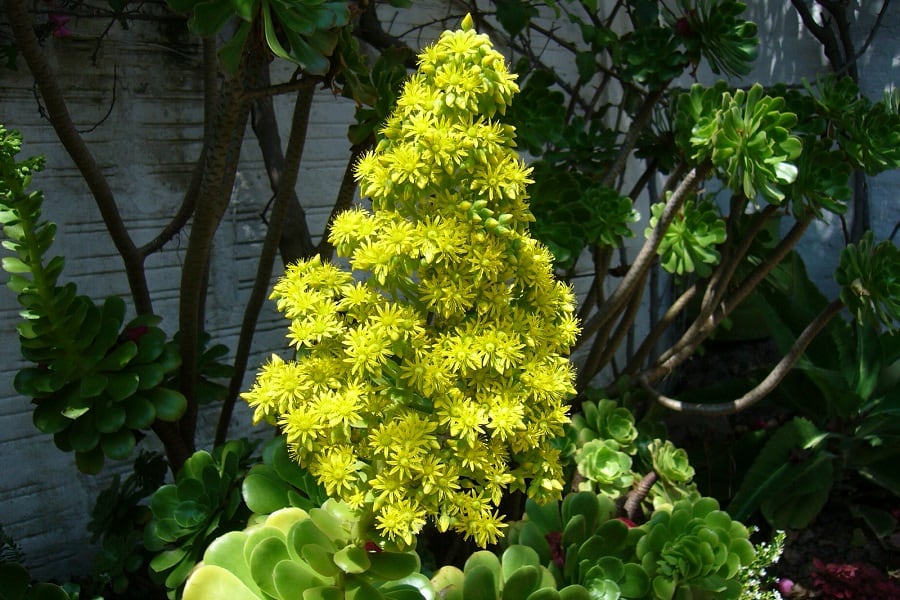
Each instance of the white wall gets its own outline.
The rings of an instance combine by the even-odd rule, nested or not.
[[[87,130],[107,112],[115,85],[115,100],[110,117],[85,137],[111,184],[138,244],[152,237],[175,212],[197,156],[201,125],[198,49],[172,26],[134,21],[127,32],[114,25],[103,42],[95,66],[89,59],[105,20],[74,19],[70,26],[76,33],[71,39],[48,39],[44,45],[64,88],[76,125]],[[85,526],[95,497],[114,474],[127,471],[128,463],[112,464],[99,476],[78,475],[71,454],[62,454],[31,423],[31,404],[12,389],[12,377],[24,363],[20,360],[15,329],[18,307],[12,292],[0,291],[0,444],[4,465],[0,479],[0,521],[26,552],[28,565],[38,578],[62,577],[89,572],[91,556]],[[0,70],[0,122],[25,134],[25,155],[45,154],[48,168],[34,182],[46,194],[45,217],[60,224],[53,252],[68,257],[63,279],[77,282],[80,292],[99,300],[106,295],[129,293],[119,262],[91,196],[39,111],[32,90],[33,81],[20,59],[18,72]],[[264,231],[257,215],[271,195],[252,132],[248,131],[231,206],[217,237],[208,314],[214,338],[233,347],[255,268],[255,256]],[[352,121],[353,105],[325,90],[317,96],[297,191],[310,216],[313,230],[319,232],[335,196],[348,155],[345,126]],[[763,45],[757,68],[748,80],[796,79],[825,71],[817,45],[799,25],[788,3],[752,3],[761,20]],[[894,4],[886,18],[883,30],[860,65],[864,89],[877,99],[886,84],[896,83],[900,52],[895,41],[900,33],[900,9]],[[176,325],[177,287],[186,237],[181,237],[148,261],[148,276],[157,312],[165,316],[162,326],[170,333]],[[873,222],[880,238],[886,236],[898,218],[897,172],[871,180]],[[803,246],[815,274],[827,282],[843,238],[833,226],[817,226],[818,237]],[[267,306],[261,321],[251,369],[273,350],[281,350],[284,322]],[[420,3],[416,16],[401,11],[391,23],[391,33],[405,33],[412,25],[447,15],[447,2]],[[200,446],[209,444],[215,414],[204,414]],[[866,2],[860,29],[867,30],[879,2]],[[434,29],[414,33],[412,42],[424,44],[436,36]],[[285,123],[290,112],[289,98],[280,98],[277,103]],[[233,423],[249,423],[248,413],[240,405]]]

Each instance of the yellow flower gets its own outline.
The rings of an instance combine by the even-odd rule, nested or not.
[[[507,489],[525,490],[535,499],[546,500],[560,493],[562,478],[559,453],[550,444],[568,420],[565,401],[573,392],[573,371],[565,355],[579,333],[571,289],[554,279],[552,254],[528,235],[528,224],[533,219],[526,200],[531,170],[515,155],[515,129],[496,121],[518,88],[503,59],[467,20],[461,32],[448,32],[420,54],[419,70],[404,86],[395,110],[386,120],[375,148],[354,165],[361,195],[371,200],[371,212],[358,207],[336,216],[328,236],[346,270],[315,258],[290,265],[273,289],[272,299],[290,321],[288,342],[299,351],[292,362],[273,357],[243,396],[258,420],[276,421],[285,430],[291,450],[332,496],[373,512],[378,532],[397,543],[410,545],[429,517],[443,530],[453,529],[483,545],[499,540],[504,526],[496,508]]]
[[[328,495],[341,496],[343,491],[355,491],[355,484],[358,477],[357,473],[361,464],[357,459],[351,447],[343,445],[337,445],[325,449],[323,453],[318,455],[309,467],[310,473],[314,475],[325,488]]]
[[[414,537],[420,532],[425,523],[426,512],[415,503],[409,500],[403,499],[387,505],[379,512],[376,518],[376,526],[384,536],[393,541],[402,541],[408,546],[412,546]]]
[[[331,225],[328,237],[330,243],[335,246],[340,255],[347,255],[361,243],[369,238],[376,231],[377,225],[371,214],[362,207],[356,207],[342,212],[336,216]]]

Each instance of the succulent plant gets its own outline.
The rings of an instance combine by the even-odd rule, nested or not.
[[[588,590],[591,598],[615,600],[619,598],[643,598],[650,588],[650,579],[633,557],[633,548],[642,532],[616,516],[617,510],[612,498],[584,491],[567,495],[562,502],[541,506],[531,502],[527,502],[525,519],[511,529],[509,543],[526,545],[532,548],[560,585],[580,585]]]
[[[334,600],[348,598],[359,600],[430,600],[434,598],[428,579],[419,573],[419,557],[413,552],[394,552],[366,544],[365,537],[371,526],[371,516],[330,498],[320,507],[307,511],[294,507],[285,508],[255,520],[244,530],[228,532],[211,543],[185,585],[183,600],[217,600],[225,597],[231,600]]]
[[[648,446],[648,450],[652,458],[653,467],[660,479],[674,483],[683,483],[691,481],[694,475],[694,470],[689,461],[687,453],[684,449],[678,448],[669,440],[653,440]]]
[[[720,256],[715,247],[725,241],[726,235],[725,223],[714,204],[707,200],[689,201],[683,205],[679,214],[665,232],[657,251],[661,259],[661,264],[666,271],[680,275],[694,272],[701,277],[709,277],[713,266],[719,263]],[[651,206],[651,215],[649,226],[645,231],[645,236],[649,238],[657,224],[666,203],[656,203]]]
[[[868,231],[857,244],[850,244],[842,250],[839,265],[835,273],[836,282],[842,286],[840,297],[859,323],[869,324],[878,326],[883,325],[890,329],[896,329],[900,314],[900,249],[889,240],[875,244],[873,232]]]
[[[792,163],[800,154],[802,147],[800,139],[790,133],[797,120],[797,115],[786,110],[784,98],[764,95],[763,87],[757,83],[748,90],[730,91],[721,83],[708,89],[696,83],[689,92],[679,96],[676,123],[676,138],[686,154],[699,163],[709,159],[721,178],[731,190],[753,201],[760,193],[768,202],[779,203],[786,197],[782,187],[794,182],[798,168]]]
[[[174,598],[210,542],[222,533],[243,527],[251,513],[242,500],[241,485],[253,445],[243,440],[234,440],[216,448],[212,452],[198,451],[188,458],[177,474],[174,483],[160,487],[151,498],[150,507],[153,517],[144,530],[144,544],[149,551],[158,553],[150,563],[151,575],[169,589],[169,596]]]
[[[530,547],[522,545],[510,545],[499,558],[491,551],[477,551],[469,557],[462,570],[453,566],[442,567],[432,577],[431,582],[439,598],[446,600],[590,600],[591,596],[583,586],[576,584],[557,589],[557,582],[552,573],[541,563],[538,553]]]
[[[608,440],[595,439],[588,442],[576,451],[575,458],[579,473],[587,480],[579,484],[579,489],[586,490],[593,489],[611,497],[619,497],[629,490],[637,479],[636,475],[632,470],[632,458],[627,454],[618,450],[618,446],[614,441]]]
[[[254,464],[244,478],[242,488],[243,498],[250,510],[257,514],[268,514],[287,507],[295,507],[307,510],[320,506],[328,497],[324,489],[311,474],[294,460],[289,453],[284,434],[269,441],[264,447],[262,454],[263,463]]]
[[[718,503],[713,498],[683,499],[670,510],[657,510],[640,529],[647,532],[638,539],[635,548],[635,557],[652,581],[652,598],[667,600],[674,598],[714,598],[726,600],[740,597],[742,586],[740,577],[741,568],[752,564],[755,555],[747,528],[719,509]]]
[[[746,3],[730,0],[679,0],[679,7],[684,15],[676,24],[676,32],[680,33],[688,55],[694,63],[699,62],[699,54],[705,57],[713,73],[723,73],[731,75],[748,75],[758,52],[757,27],[755,23],[739,18],[746,8]]]
[[[582,405],[582,411],[572,417],[572,422],[568,429],[570,438],[577,447],[597,439],[615,442],[618,450],[631,454],[635,449],[634,443],[638,436],[638,431],[634,423],[634,417],[628,409],[621,406],[614,400],[606,399],[600,399],[596,401],[585,401]]]
[[[186,398],[166,383],[181,363],[177,347],[157,325],[161,318],[144,314],[126,323],[126,303],[119,297],[108,297],[101,306],[77,292],[75,284],[58,285],[65,260],[58,256],[45,261],[45,254],[51,247],[56,229],[54,224],[41,220],[42,193],[26,191],[33,175],[43,166],[39,158],[16,162],[22,136],[0,127],[0,220],[5,238],[3,244],[12,254],[4,257],[1,266],[10,274],[6,285],[17,294],[24,320],[18,327],[22,355],[36,366],[20,369],[13,382],[17,391],[35,401],[34,422],[39,431],[52,434],[59,449],[74,452],[77,466],[82,472],[97,473],[107,457],[122,460],[131,454],[142,429],[149,429],[155,420],[176,421],[186,408]]]

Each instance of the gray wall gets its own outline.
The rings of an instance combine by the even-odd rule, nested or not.
[[[137,21],[126,32],[114,25],[100,47],[95,65],[91,61],[96,35],[108,24],[102,20],[76,19],[70,25],[76,35],[66,39],[49,38],[44,45],[68,98],[70,111],[79,127],[87,130],[103,118],[112,103],[110,116],[85,138],[108,177],[138,244],[152,237],[175,212],[197,156],[201,123],[198,49],[171,26]],[[92,554],[84,528],[95,497],[114,474],[127,472],[128,463],[112,463],[98,476],[77,475],[71,454],[62,454],[31,423],[31,404],[12,389],[12,377],[21,366],[15,329],[18,307],[10,292],[0,290],[0,455],[5,460],[0,476],[0,521],[26,552],[28,565],[36,576],[63,578],[88,571]],[[60,224],[54,251],[68,258],[63,279],[77,282],[80,292],[99,299],[108,294],[128,294],[120,263],[88,190],[41,115],[32,90],[33,81],[20,59],[18,71],[0,70],[0,122],[25,134],[25,155],[45,154],[48,168],[34,182],[46,194],[45,217]],[[233,347],[255,268],[255,258],[263,232],[258,213],[271,195],[252,132],[248,132],[231,205],[216,240],[208,321],[215,339]],[[313,231],[320,232],[338,187],[348,155],[345,126],[352,121],[353,105],[325,90],[316,97],[309,140],[296,190],[309,214]],[[759,16],[763,45],[758,67],[747,81],[796,80],[825,71],[817,43],[799,26],[789,3],[752,3]],[[865,92],[877,99],[888,84],[896,83],[900,52],[896,43],[900,30],[900,13],[895,2],[885,19],[884,29],[860,64]],[[186,238],[181,237],[148,261],[148,276],[157,312],[165,317],[162,326],[171,333],[176,325],[177,286]],[[843,240],[836,223],[817,224],[803,250],[815,274],[826,286]],[[900,216],[896,200],[897,172],[872,179],[873,223],[880,239],[886,236]],[[269,306],[261,319],[251,367],[260,363],[270,352],[283,349],[283,321]],[[446,15],[446,2],[419,2],[416,16],[401,12],[391,23],[393,33],[407,32],[412,22],[423,22]],[[867,31],[881,2],[864,2],[859,27]],[[247,410],[239,405],[233,433],[252,433]],[[208,445],[215,414],[205,414],[200,446]],[[420,46],[434,37],[434,29],[413,33],[410,42]],[[281,98],[278,107],[287,123],[289,99]]]

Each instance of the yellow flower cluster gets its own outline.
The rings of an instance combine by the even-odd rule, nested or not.
[[[372,211],[357,207],[336,217],[329,236],[339,256],[347,260],[352,273],[314,258],[291,266],[271,294],[291,324],[287,336],[298,355],[291,362],[273,356],[244,397],[255,411],[255,419],[276,422],[286,432],[290,448],[331,494],[357,507],[371,506],[379,532],[389,540],[408,545],[430,517],[441,530],[455,529],[483,546],[498,540],[505,526],[496,508],[505,490],[517,489],[542,502],[559,497],[563,481],[558,451],[550,445],[568,421],[566,401],[573,392],[573,372],[566,355],[578,332],[572,290],[553,278],[551,253],[528,235],[527,223],[532,219],[525,197],[530,171],[515,155],[513,129],[492,120],[509,102],[518,88],[486,36],[474,33],[467,18],[461,31],[443,33],[439,41],[421,54],[419,71],[408,81],[376,149],[360,161],[356,170],[362,193],[371,199]]]

